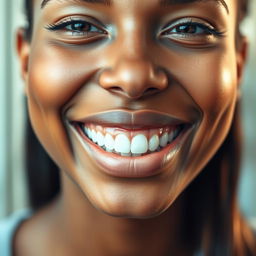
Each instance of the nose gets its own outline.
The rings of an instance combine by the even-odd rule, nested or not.
[[[141,56],[135,57],[124,56],[120,58],[116,65],[111,69],[105,69],[101,74],[99,80],[100,85],[104,88],[108,90],[119,94],[132,99],[137,99],[147,95],[150,95],[158,93],[162,91],[167,87],[168,83],[168,79],[167,75],[165,71],[159,67],[155,66],[150,60],[145,57]]]

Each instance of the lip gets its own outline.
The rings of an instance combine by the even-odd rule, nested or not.
[[[130,111],[116,110],[118,111],[109,111],[100,113],[76,120],[71,121],[71,127],[75,134],[90,154],[92,158],[103,173],[116,177],[125,178],[144,178],[157,175],[163,171],[166,164],[170,162],[190,133],[192,126],[191,122],[188,122],[171,116],[167,114],[155,111],[142,110],[134,112]],[[158,152],[155,152],[141,156],[132,157],[122,156],[111,152],[107,152],[90,140],[81,130],[76,127],[78,122],[87,123],[95,123],[106,126],[120,127],[126,129],[139,129],[147,127],[159,127],[169,125],[176,125],[185,124],[185,127],[177,138],[171,143]]]
[[[99,124],[104,126],[117,127],[127,129],[140,129],[154,127],[160,127],[170,125],[178,125],[186,123],[192,123],[186,120],[182,120],[162,112],[145,110],[134,111],[118,110],[110,111],[102,112],[82,118],[74,120],[75,122],[88,123],[92,123]]]

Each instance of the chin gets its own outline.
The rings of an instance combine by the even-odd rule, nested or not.
[[[123,218],[140,219],[147,219],[151,218],[156,217],[162,214],[169,206],[168,204],[164,205],[159,205],[160,202],[156,203],[158,204],[149,202],[146,204],[142,205],[138,202],[131,201],[129,202],[121,202],[117,203],[113,202],[108,202],[108,206],[106,207],[102,206],[101,209],[99,205],[98,210],[101,210],[103,213],[113,217]],[[132,205],[131,207],[129,206]]]
[[[138,184],[137,185],[135,181],[133,184],[123,184],[119,183],[113,184],[106,184],[100,187],[97,187],[97,193],[95,190],[91,191],[84,191],[84,194],[88,197],[89,201],[98,211],[113,217],[125,218],[144,219],[156,217],[166,211],[172,204],[175,200],[175,196],[166,193],[165,189],[160,187],[155,184]]]

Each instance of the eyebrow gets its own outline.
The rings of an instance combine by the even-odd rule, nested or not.
[[[224,6],[224,7],[227,11],[229,14],[229,9],[225,1],[226,0],[160,0],[160,4],[163,5],[169,5],[178,4],[189,3],[200,2],[213,1],[220,4]],[[107,5],[111,5],[112,0],[77,0],[78,2],[93,3]],[[52,0],[43,0],[41,4],[41,8],[44,8],[50,1],[54,1]]]
[[[160,3],[163,5],[167,5],[180,4],[187,3],[204,2],[211,2],[209,1],[215,2],[222,5],[226,9],[227,13],[229,13],[229,9],[227,3],[226,4],[225,0],[160,0]]]
[[[94,3],[98,4],[109,5],[111,4],[111,0],[78,0],[78,2]],[[43,0],[41,4],[41,8],[44,8],[50,1],[54,1],[52,0]]]

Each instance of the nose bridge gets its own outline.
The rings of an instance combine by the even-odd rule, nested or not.
[[[139,58],[145,57],[145,53],[147,50],[147,37],[146,26],[141,23],[143,23],[141,19],[135,19],[132,17],[128,17],[123,19],[122,23],[118,26],[120,26],[118,37],[119,44],[120,43],[123,47],[119,49],[122,50],[122,56],[119,57],[121,57],[128,56],[130,60],[130,58],[138,59]]]
[[[120,25],[120,32],[118,36],[117,43],[118,45],[116,55],[115,64],[115,68],[124,75],[123,78],[128,78],[128,74],[132,75],[133,73],[137,75],[141,74],[141,75],[145,76],[152,68],[151,66],[153,65],[150,60],[150,56],[146,54],[148,45],[146,42],[146,36],[145,25],[143,30],[141,22],[130,17],[128,17],[123,19]],[[133,76],[129,78],[140,78],[137,76]]]
[[[119,29],[114,48],[113,54],[111,54],[112,66],[107,68],[101,75],[100,80],[100,85],[106,89],[113,90],[113,88],[118,89],[129,98],[138,98],[142,96],[147,92],[149,88],[154,90],[156,92],[163,89],[167,86],[167,77],[164,71],[153,62],[149,52],[150,52],[149,48],[150,44],[146,30],[145,25],[139,23],[141,19],[139,19],[125,18],[119,26]]]

